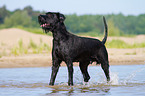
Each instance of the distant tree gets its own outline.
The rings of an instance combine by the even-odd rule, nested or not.
[[[124,32],[127,34],[136,34],[136,30],[134,29],[136,29],[136,25],[138,20],[137,20],[136,16],[135,16],[130,15],[125,17],[126,19],[126,23],[125,21],[126,28]]]
[[[31,18],[28,14],[27,11],[18,11],[16,12],[9,17],[6,17],[4,23],[4,24],[7,28],[12,27],[21,26],[26,27],[30,27],[31,25]]]
[[[38,20],[38,15],[40,15],[40,11],[34,11],[32,7],[30,6],[26,6],[23,10],[23,11],[27,11],[28,15],[30,16],[32,21],[31,24],[32,27],[39,27],[38,21],[37,18]],[[45,13],[46,13],[46,12],[45,11]]]
[[[117,28],[112,20],[108,20],[108,26],[109,32],[109,36],[120,36],[121,34],[121,32],[118,27]]]
[[[139,34],[145,34],[145,14],[142,14],[137,17],[137,21],[135,27],[136,33]]]
[[[4,6],[0,8],[0,24],[4,23],[4,21],[5,17],[10,15],[10,12],[7,10],[5,4]]]
[[[111,36],[118,36],[124,34],[145,34],[145,14],[142,14],[138,16],[128,15],[130,16],[124,16],[124,15],[120,13],[118,14],[111,14],[105,15],[108,24],[109,34]],[[33,7],[29,6],[26,6],[23,10],[19,9],[13,10],[15,11],[10,11],[6,9],[6,6],[2,6],[0,9],[0,26],[1,30],[3,28],[15,27],[19,26],[26,27],[32,27],[39,28],[38,19],[38,15],[40,14],[44,14],[47,12],[43,11],[43,12],[33,10]],[[103,34],[104,28],[103,22],[102,19],[102,15],[82,15],[73,14],[69,15],[66,15],[66,18],[65,23],[67,28],[70,32],[77,33],[86,33],[84,34],[90,33],[94,33],[99,35]]]
[[[26,6],[23,10],[23,11],[27,11],[29,16],[32,16],[33,12],[33,8],[30,6]]]

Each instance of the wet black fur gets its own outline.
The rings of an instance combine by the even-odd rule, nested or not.
[[[49,12],[45,14],[47,15],[39,15],[38,18],[40,25],[45,24],[45,23],[49,25],[50,26],[46,26],[42,27],[43,31],[44,29],[46,33],[47,32],[51,31],[53,35],[53,40],[52,59],[53,62],[52,67],[52,72],[50,81],[49,85],[54,85],[55,79],[59,68],[62,61],[63,61],[66,63],[68,70],[68,77],[69,75],[68,84],[69,86],[73,85],[73,62],[79,62],[79,66],[84,78],[84,81],[87,82],[89,81],[90,77],[87,70],[88,69],[88,65],[93,62],[98,62],[96,63],[101,64],[102,69],[103,69],[106,76],[108,82],[110,80],[109,71],[109,67],[108,54],[104,44],[106,44],[105,43],[107,39],[107,25],[105,19],[106,18],[103,18],[105,27],[105,36],[103,40],[101,41],[97,39],[88,38],[84,37],[80,37],[72,34],[67,31],[63,21],[65,20],[65,16],[63,14],[51,12]]]

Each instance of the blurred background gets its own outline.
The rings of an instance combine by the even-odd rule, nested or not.
[[[97,35],[103,34],[104,26],[103,28],[102,16],[106,16],[109,26],[109,30],[114,29],[108,34],[112,36],[121,35],[128,35],[133,34],[131,35],[145,34],[145,13],[145,9],[144,5],[145,1],[143,0],[135,1],[137,0],[117,0],[119,1],[113,0],[83,0],[75,0],[71,1],[65,0],[58,1],[58,0],[20,0],[22,1],[16,0],[12,0],[14,1],[8,0],[1,0],[0,7],[0,27],[1,29],[6,28],[10,28],[12,27],[24,29],[40,28],[38,23],[37,21],[37,17],[39,14],[43,14],[49,11],[58,12],[65,14],[67,18],[65,22],[68,30],[71,32],[76,33],[90,33],[90,35],[94,33],[94,35],[99,36]],[[33,33],[38,33],[35,29],[36,32]]]
[[[52,35],[50,31],[46,36],[38,23],[37,18],[39,14],[44,14],[49,11],[54,12],[60,12],[66,16],[65,24],[68,31],[77,35],[90,37],[97,38],[102,40],[104,33],[104,27],[102,17],[105,16],[108,24],[109,34],[108,40],[106,44],[107,48],[109,48],[109,55],[117,55],[115,54],[122,55],[136,55],[140,54],[142,58],[142,56],[145,52],[145,13],[145,5],[144,7],[145,1],[143,0],[104,0],[72,0],[74,1],[66,0],[11,0],[0,0],[0,58],[7,56],[18,56],[32,54],[46,54],[51,53],[52,43]],[[116,49],[118,49],[125,49],[122,51]]]

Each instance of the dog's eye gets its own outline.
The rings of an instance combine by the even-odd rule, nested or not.
[[[53,18],[53,14],[49,14],[45,16],[47,16],[47,18]]]

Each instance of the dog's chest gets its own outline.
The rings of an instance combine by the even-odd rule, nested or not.
[[[69,50],[67,49],[69,49],[67,45],[64,43],[65,44],[59,43],[55,43],[53,46],[53,53],[55,53],[57,57],[62,58],[60,59],[65,59],[66,55],[67,57],[69,53]]]

